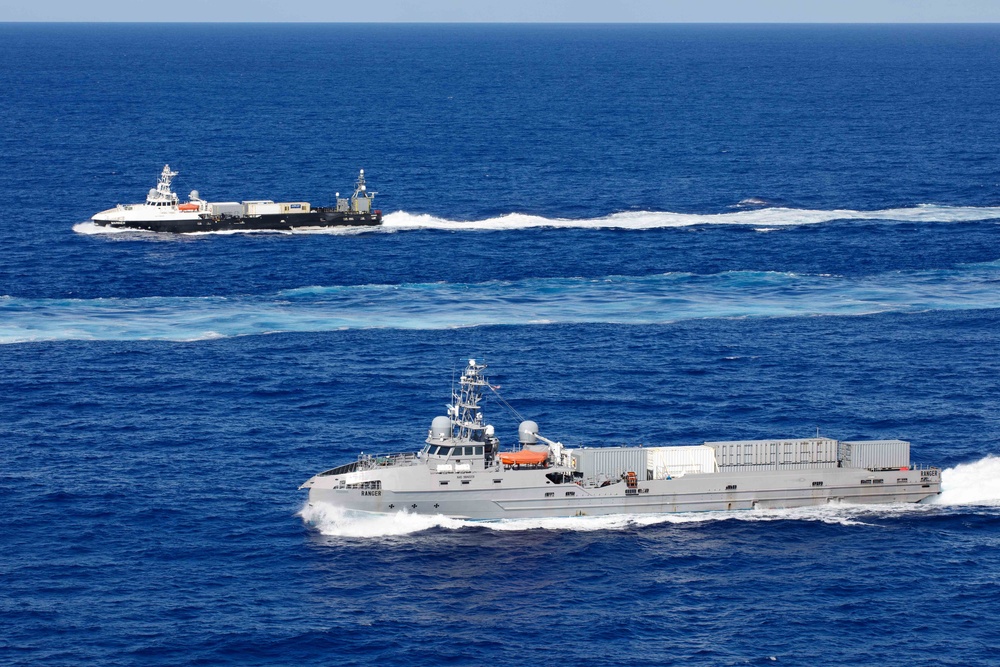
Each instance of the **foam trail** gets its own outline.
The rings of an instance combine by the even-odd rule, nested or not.
[[[950,223],[1000,219],[1000,207],[971,207],[922,204],[917,206],[867,211],[847,209],[800,209],[784,207],[767,207],[721,213],[702,214],[649,211],[622,212],[588,219],[553,218],[519,213],[511,213],[481,220],[465,221],[451,220],[427,214],[413,214],[401,210],[384,215],[382,226],[373,228],[355,227],[309,228],[278,232],[236,230],[201,233],[195,235],[267,233],[302,234],[343,234],[389,232],[424,229],[463,231],[511,230],[539,228],[625,229],[640,230],[701,225],[744,225],[768,228],[818,224],[836,221],[862,220],[913,223]],[[74,231],[81,234],[96,234],[121,233],[121,230],[98,226],[88,221],[74,225]]]
[[[644,211],[618,213],[591,219],[575,219],[553,218],[514,213],[478,221],[457,221],[439,218],[426,214],[411,214],[404,211],[395,212],[384,216],[383,231],[398,231],[414,229],[475,230],[509,230],[544,227],[555,228],[607,228],[636,230],[703,225],[745,225],[757,227],[774,227],[816,224],[844,220],[864,220],[927,223],[967,222],[1000,219],[1000,207],[966,207],[925,204],[913,207],[865,211],[845,209],[821,210],[774,207],[713,214],[697,214]]]
[[[878,515],[872,506],[846,505],[833,505],[788,509],[660,514],[622,514],[603,516],[561,517],[525,519],[506,519],[494,521],[473,521],[449,518],[442,515],[426,515],[412,514],[405,511],[382,515],[366,514],[349,511],[323,503],[305,505],[298,516],[325,536],[355,538],[378,538],[410,535],[437,528],[452,530],[475,528],[503,532],[516,532],[537,530],[586,532],[631,530],[638,527],[668,524],[673,525],[694,524],[733,520],[751,522],[790,521],[809,521],[848,526],[870,525],[861,519]],[[883,506],[886,512],[899,511],[901,506]]]
[[[971,505],[988,506],[1000,506],[1000,456],[990,455],[978,461],[949,468],[942,471],[942,494],[935,499],[934,504],[948,506],[967,506]]]
[[[412,514],[402,511],[393,514],[377,515],[361,515],[323,503],[306,504],[298,514],[307,523],[314,526],[324,535],[338,537],[361,538],[371,538],[401,536],[424,531],[436,527],[458,529],[470,523],[438,515],[434,516]]]
[[[0,296],[0,343],[66,340],[155,340],[188,341],[279,332],[310,332],[368,328],[427,330],[496,324],[508,325],[617,323],[642,325],[710,318],[844,315],[935,310],[1000,308],[1000,293],[996,289],[1000,268],[1000,261],[942,270],[890,273],[859,278],[837,276],[741,271],[702,276],[682,273],[594,278],[540,278],[467,284],[436,283],[391,285],[313,286],[260,295],[223,297],[168,297],[85,299],[31,299]]]
[[[75,224],[72,228],[77,234],[90,235],[112,234],[131,233],[141,233],[152,234],[152,232],[145,232],[141,230],[130,230],[99,226],[90,221]]]

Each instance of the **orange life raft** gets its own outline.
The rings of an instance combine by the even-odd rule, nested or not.
[[[516,452],[501,452],[499,455],[502,463],[509,465],[534,464],[540,464],[546,461],[548,457],[548,452],[537,452],[529,450],[523,450]]]

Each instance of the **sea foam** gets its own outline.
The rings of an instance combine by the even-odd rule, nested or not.
[[[798,226],[845,220],[859,220],[934,223],[969,222],[1000,218],[1000,207],[967,207],[924,204],[919,206],[868,211],[845,209],[800,209],[784,207],[770,207],[711,214],[646,211],[621,212],[590,219],[553,218],[517,213],[512,213],[484,220],[458,221],[440,218],[427,214],[413,214],[403,211],[386,214],[382,227],[386,231],[399,231],[411,229],[437,229],[459,231],[511,230],[542,227],[555,228],[630,229],[636,230],[703,225],[744,225],[758,227]]]
[[[589,532],[598,531],[624,531],[649,526],[669,524],[676,525],[724,521],[766,522],[773,521],[811,521],[849,526],[868,525],[863,519],[890,512],[905,511],[905,506],[893,505],[879,513],[868,506],[850,505],[827,505],[815,507],[743,511],[695,512],[667,514],[619,514],[603,516],[588,516],[506,519],[491,521],[477,521],[450,518],[442,515],[422,515],[402,511],[386,514],[366,514],[353,512],[321,503],[312,503],[302,508],[298,516],[326,537],[371,538],[392,537],[419,533],[433,529],[459,530],[477,528],[500,532],[516,532],[536,530]]]
[[[280,332],[314,332],[370,328],[432,330],[497,324],[535,326],[550,324],[662,324],[695,319],[757,317],[803,317],[939,310],[1000,308],[1000,293],[994,288],[1000,277],[1000,261],[933,270],[899,271],[862,277],[759,271],[729,271],[705,276],[679,272],[639,276],[542,278],[474,283],[409,283],[405,284],[309,286],[262,295],[75,299],[36,299],[0,296],[0,343],[66,340],[160,340],[185,341]]]
[[[935,501],[936,505],[951,506],[1000,506],[1000,457],[991,455],[977,461],[948,468],[942,472],[942,493]]]

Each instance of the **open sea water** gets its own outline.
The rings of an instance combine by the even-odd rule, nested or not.
[[[1000,636],[1000,26],[13,25],[0,32],[0,664],[65,665],[528,665],[997,665]],[[313,474],[366,452],[416,450],[449,396],[453,374],[471,357],[485,361],[508,402],[566,445],[667,444],[764,437],[905,438],[916,461],[944,467],[944,492],[932,504],[479,523],[404,514],[363,521],[306,503],[297,486]],[[86,222],[98,210],[143,199],[165,162],[180,172],[175,190],[219,201],[265,198],[331,203],[363,167],[386,217],[383,229],[184,236],[109,232]],[[516,420],[494,403],[486,406],[504,445],[516,439]]]

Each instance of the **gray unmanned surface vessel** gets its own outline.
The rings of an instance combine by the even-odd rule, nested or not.
[[[818,436],[814,438],[711,442],[696,446],[568,448],[539,434],[536,422],[522,421],[519,427],[519,447],[514,451],[501,451],[492,426],[484,422],[481,406],[484,389],[493,391],[484,374],[486,366],[470,359],[460,379],[460,390],[454,393],[447,415],[434,418],[423,449],[418,452],[358,456],[358,460],[317,474],[300,487],[309,491],[308,501],[366,513],[408,512],[471,519],[531,518],[642,513],[665,513],[766,508],[787,508],[834,503],[885,503],[920,502],[940,493],[940,470],[933,467],[915,467],[910,464],[909,443],[901,440],[843,441]]]

